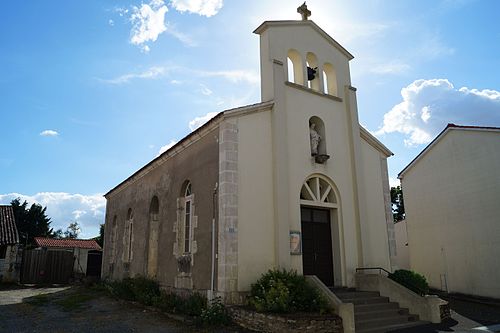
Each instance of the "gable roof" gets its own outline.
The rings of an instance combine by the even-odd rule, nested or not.
[[[19,243],[19,239],[18,232],[15,222],[14,212],[12,206],[8,205],[0,205],[0,245],[6,245]]]
[[[433,147],[451,130],[462,130],[483,131],[487,131],[500,132],[500,127],[482,126],[477,126],[457,125],[452,123],[448,123],[446,127],[416,156],[398,175],[397,179],[402,179],[407,171],[416,164],[417,161],[419,160]]]
[[[40,237],[35,237],[35,241],[37,246],[41,247],[58,248],[77,248],[99,250],[103,249],[98,245],[96,241],[92,239],[88,240],[76,239],[56,239]]]
[[[187,135],[170,148],[149,162],[123,181],[107,192],[104,196],[106,198],[114,192],[128,184],[132,183],[160,165],[172,156],[183,150],[195,140],[205,135],[221,122],[225,117],[231,117],[252,112],[258,112],[264,110],[270,109],[274,106],[274,101],[261,102],[226,110],[220,112],[201,126]]]
[[[279,21],[266,21],[262,23],[259,27],[254,30],[254,33],[261,34],[270,27],[283,26],[297,26],[302,25],[310,27],[317,32],[324,38],[333,46],[336,48],[350,60],[354,59],[354,56],[335,40],[323,30],[315,23],[311,20],[281,20]]]

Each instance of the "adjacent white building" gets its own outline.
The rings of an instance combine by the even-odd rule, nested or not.
[[[462,126],[450,124],[399,174],[404,195],[409,252],[410,268],[426,276],[432,287],[453,292],[500,298],[500,216],[498,209],[500,202],[500,128],[490,127]]]

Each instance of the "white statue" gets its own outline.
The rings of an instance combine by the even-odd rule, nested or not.
[[[317,131],[315,129],[316,125],[315,123],[311,123],[310,126],[310,137],[311,155],[314,155],[312,156],[318,155],[318,148],[321,138],[321,137]]]

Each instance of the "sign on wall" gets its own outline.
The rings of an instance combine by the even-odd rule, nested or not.
[[[290,254],[294,255],[298,255],[302,254],[301,243],[301,232],[299,231],[290,231]]]

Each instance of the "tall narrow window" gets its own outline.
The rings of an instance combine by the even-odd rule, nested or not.
[[[127,214],[127,219],[125,222],[124,242],[124,246],[123,257],[124,262],[129,262],[132,260],[133,252],[133,212],[132,208],[129,208]]]
[[[188,200],[186,200],[185,207],[185,233],[184,248],[184,252],[189,253],[190,251],[190,237],[191,217],[191,202]]]
[[[191,225],[192,211],[192,191],[191,182],[186,185],[185,195],[184,193],[185,204],[184,227],[184,252],[187,253],[191,252],[191,229],[192,223]]]
[[[304,74],[303,63],[302,58],[299,52],[293,49],[288,51],[287,58],[287,67],[288,81],[291,82],[302,85],[304,84]]]
[[[338,96],[337,81],[336,74],[333,65],[329,64],[330,63],[326,63],[323,65],[324,85],[324,93],[335,96]]]
[[[306,56],[306,62],[308,78],[307,84],[309,88],[318,91],[320,90],[320,80],[321,76],[318,69],[318,63],[317,58],[314,53],[308,52]]]

